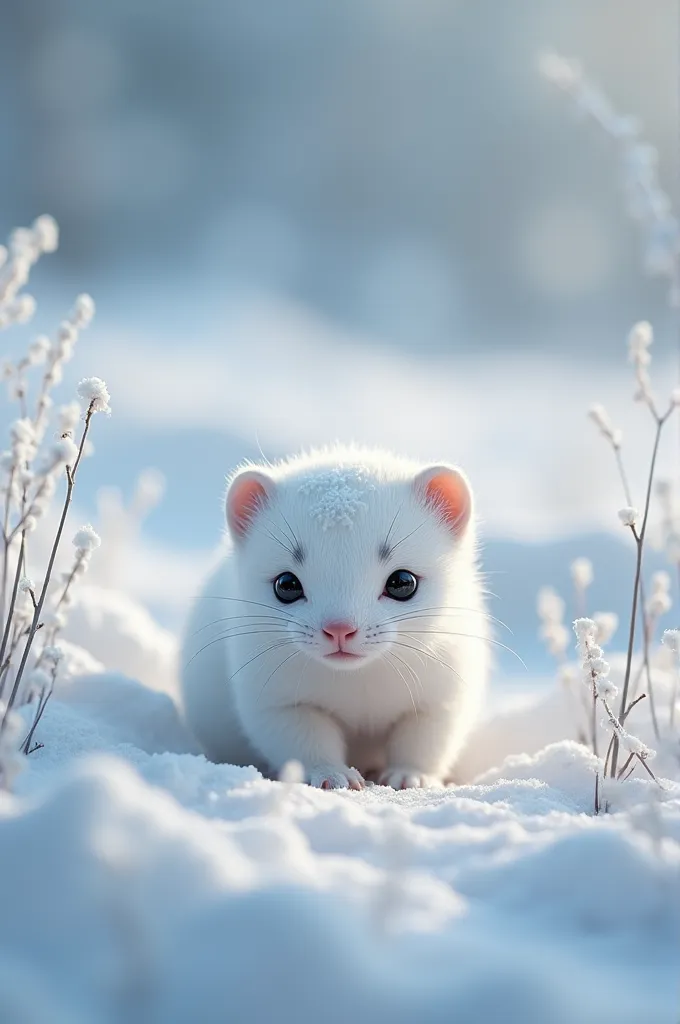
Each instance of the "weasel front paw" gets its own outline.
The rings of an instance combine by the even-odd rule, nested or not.
[[[390,787],[396,790],[402,790],[412,788],[441,788],[443,784],[438,777],[420,772],[416,769],[393,767],[385,770],[379,777],[379,784]]]
[[[342,765],[337,766],[329,765],[317,765],[309,771],[309,784],[317,788],[328,789],[343,789],[362,790],[365,785],[364,779],[356,769]]]

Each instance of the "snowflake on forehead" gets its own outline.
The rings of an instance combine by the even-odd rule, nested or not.
[[[366,495],[375,488],[366,472],[356,467],[347,468],[337,467],[320,473],[316,473],[301,484],[299,490],[301,494],[311,496],[313,500],[310,509],[310,516],[319,520],[324,530],[338,525],[352,527],[357,516],[361,511],[367,508]]]

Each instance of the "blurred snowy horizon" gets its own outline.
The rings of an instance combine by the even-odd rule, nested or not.
[[[521,0],[505,7],[493,1],[352,0],[328,9],[308,0],[243,5],[234,0],[197,0],[190,11],[178,0],[89,5],[85,0],[27,0],[4,8],[0,55],[0,127],[6,150],[0,173],[3,232],[47,209],[64,227],[60,255],[46,274],[63,289],[87,289],[133,324],[156,331],[213,322],[223,300],[254,292],[310,310],[348,334],[371,337],[383,348],[431,356],[504,350],[516,344],[539,355],[591,352],[614,361],[629,323],[644,317],[662,331],[671,325],[663,283],[644,277],[640,231],[627,217],[618,149],[539,75],[539,56],[551,49],[579,59],[621,113],[639,120],[646,140],[658,149],[661,183],[678,207],[676,60],[679,16],[674,0],[660,0],[651,7],[632,0],[594,5],[585,0]]]

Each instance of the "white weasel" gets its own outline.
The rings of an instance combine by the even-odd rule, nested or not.
[[[338,446],[267,466],[249,466],[236,472],[227,487],[226,514],[231,540],[220,563],[194,603],[186,629],[182,658],[182,692],[187,722],[210,760],[255,766],[274,776],[290,760],[300,761],[312,786],[361,789],[367,777],[396,788],[434,786],[448,781],[479,709],[489,667],[488,628],[477,564],[472,492],[462,471],[444,464],[424,468],[380,452]]]

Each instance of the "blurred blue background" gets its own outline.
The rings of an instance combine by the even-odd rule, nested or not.
[[[649,319],[657,332],[655,371],[669,387],[675,379],[677,319],[667,306],[665,283],[644,276],[639,228],[626,216],[619,152],[537,70],[545,48],[579,58],[622,113],[636,116],[659,153],[661,184],[678,199],[678,9],[676,0],[561,0],[353,0],[327,5],[314,0],[215,0],[94,3],[83,0],[4,0],[0,41],[0,226],[5,232],[50,211],[63,229],[60,252],[38,264],[30,287],[40,301],[35,327],[49,331],[80,290],[92,292],[99,310],[62,387],[65,398],[81,374],[102,375],[110,385],[115,417],[96,424],[96,454],[79,483],[81,508],[93,516],[96,489],[112,482],[129,492],[140,469],[155,464],[167,475],[168,495],[144,526],[147,552],[131,585],[166,623],[177,624],[195,579],[222,528],[220,501],[225,476],[240,460],[340,438],[387,445],[419,458],[460,460],[476,485],[496,614],[515,629],[513,644],[533,670],[548,664],[535,641],[534,592],[544,582],[567,586],[569,560],[584,553],[595,561],[594,604],[625,613],[633,557],[615,517],[622,500],[610,456],[584,415],[591,401],[603,400],[626,431],[633,475],[639,490],[650,429],[643,414],[632,407],[624,339],[633,320]],[[11,355],[22,351],[27,333],[13,330],[3,342]],[[662,456],[662,472],[677,463],[675,436]]]

